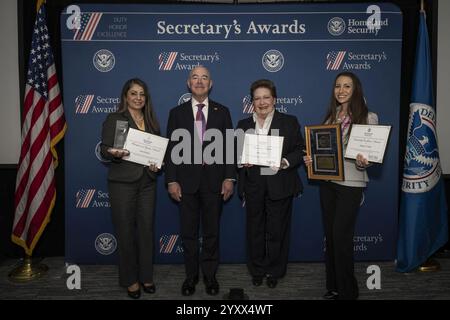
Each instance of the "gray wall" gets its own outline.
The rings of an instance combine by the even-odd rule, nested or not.
[[[438,57],[437,80],[437,128],[440,156],[443,172],[445,174],[450,174],[450,35],[450,1],[446,0],[440,0],[438,4]]]
[[[2,39],[2,45],[0,49],[0,95],[1,99],[0,106],[0,165],[5,164],[17,164],[20,153],[20,105],[19,82],[18,51],[18,34],[17,11],[17,0],[4,0],[0,2],[0,39]]]

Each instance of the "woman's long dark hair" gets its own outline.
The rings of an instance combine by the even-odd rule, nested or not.
[[[122,113],[128,110],[128,107],[126,102],[127,94],[131,87],[135,84],[140,86],[143,88],[145,96],[145,104],[143,110],[145,124],[146,128],[149,128],[152,133],[156,134],[160,134],[160,128],[158,120],[157,120],[151,100],[150,94],[147,86],[145,82],[137,78],[134,78],[127,81],[123,86],[121,96],[121,100],[119,104],[117,112]]]
[[[334,89],[338,78],[342,76],[348,77],[352,79],[353,87],[353,93],[348,105],[348,113],[351,118],[351,124],[367,124],[368,110],[367,104],[366,104],[361,83],[358,77],[354,74],[350,72],[342,72],[337,75],[334,81],[333,87],[331,91],[331,95],[329,107],[324,120],[324,123],[334,123],[337,113],[337,109],[339,105],[335,97]]]

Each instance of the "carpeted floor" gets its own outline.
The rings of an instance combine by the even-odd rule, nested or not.
[[[220,293],[216,296],[207,296],[202,281],[197,285],[195,295],[188,297],[181,296],[180,288],[184,278],[184,265],[155,265],[154,279],[157,287],[156,293],[152,295],[143,293],[141,299],[170,300],[215,300],[222,299],[233,288],[242,288],[249,300],[320,300],[325,290],[324,267],[323,263],[289,263],[286,277],[280,280],[277,287],[273,289],[268,288],[265,283],[259,287],[253,287],[245,265],[241,264],[221,264],[217,276],[220,286]],[[8,277],[9,272],[21,262],[17,260],[5,260],[0,265],[0,300],[11,299],[81,299],[90,300],[103,299],[107,300],[116,299],[128,299],[124,288],[119,287],[118,282],[117,267],[112,265],[80,265],[81,275],[81,289],[68,290],[67,281],[70,274],[66,273],[66,267],[63,257],[52,257],[40,261],[49,267],[48,272],[42,277],[26,283],[18,283],[10,281]],[[441,270],[437,272],[416,272],[405,274],[395,272],[393,262],[361,262],[356,264],[355,270],[360,289],[360,300],[423,299],[450,299],[450,259],[446,258],[437,259],[441,265]],[[369,265],[377,265],[380,269],[380,282],[381,288],[369,290],[366,283],[371,274],[367,273]],[[373,276],[369,282],[374,283]]]

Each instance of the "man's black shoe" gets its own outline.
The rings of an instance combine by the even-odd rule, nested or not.
[[[323,296],[324,299],[329,300],[337,300],[338,298],[338,293],[334,291],[333,291],[330,290],[326,292]]]
[[[261,286],[263,281],[263,277],[259,276],[256,276],[252,277],[252,284],[255,286]]]
[[[182,295],[187,296],[193,295],[195,292],[195,287],[198,282],[198,277],[194,278],[187,278],[183,283],[181,290]]]
[[[219,284],[216,279],[215,277],[214,277],[210,279],[204,278],[205,288],[207,294],[210,295],[217,295],[219,292]]]
[[[268,276],[267,279],[266,283],[269,288],[274,288],[276,287],[278,282],[277,279],[271,276]]]

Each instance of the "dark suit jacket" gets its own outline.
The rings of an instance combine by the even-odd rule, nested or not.
[[[229,111],[226,107],[209,99],[208,114],[206,126],[206,130],[211,129],[217,129],[223,134],[223,157],[221,163],[205,164],[194,164],[194,139],[198,139],[197,132],[195,126],[191,100],[172,109],[169,115],[167,129],[167,136],[171,141],[169,142],[165,164],[166,164],[165,173],[166,183],[175,182],[179,183],[183,192],[190,193],[195,193],[199,188],[202,175],[206,175],[210,192],[221,192],[222,183],[226,178],[235,179],[235,173],[234,164],[225,164],[226,160],[226,149],[225,138],[227,129],[233,129],[231,118]],[[183,145],[190,146],[190,163],[174,164],[173,160],[171,156],[172,150],[179,142],[171,139],[172,133],[177,129],[186,129],[190,136],[190,141]],[[212,142],[204,141],[202,148],[203,150]]]
[[[108,174],[108,181],[125,182],[134,182],[140,179],[145,171],[151,178],[156,179],[156,174],[152,172],[146,167],[142,165],[123,160],[119,158],[115,158],[106,150],[110,147],[113,147],[115,134],[116,122],[117,120],[128,121],[129,127],[130,128],[138,129],[128,110],[122,113],[113,113],[109,114],[103,124],[101,151],[102,157],[111,161],[110,168]],[[147,127],[145,132],[150,132]]]
[[[275,110],[270,129],[279,129],[279,136],[284,136],[282,154],[282,158],[286,158],[289,163],[288,169],[279,170],[275,175],[261,176],[260,173],[261,166],[254,166],[247,168],[240,168],[238,178],[238,188],[239,196],[243,197],[245,191],[249,193],[249,186],[251,193],[251,188],[263,188],[267,187],[269,198],[273,200],[277,200],[285,198],[289,196],[298,196],[304,189],[297,170],[303,162],[302,158],[304,146],[304,141],[300,131],[300,126],[296,117],[291,115],[286,115]],[[237,128],[246,131],[249,129],[255,129],[255,123],[252,116],[239,121]]]

